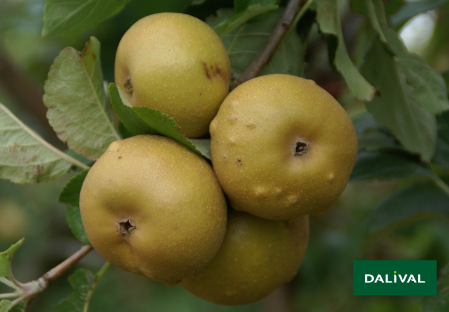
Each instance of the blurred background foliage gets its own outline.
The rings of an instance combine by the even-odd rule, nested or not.
[[[306,258],[295,279],[261,302],[246,306],[234,307],[217,306],[194,297],[179,287],[170,287],[141,278],[112,267],[98,285],[91,302],[90,311],[187,311],[302,311],[325,312],[351,311],[418,312],[421,297],[353,297],[352,292],[352,260],[369,259],[437,260],[439,269],[449,261],[449,224],[447,218],[430,215],[373,235],[368,232],[369,219],[377,205],[408,181],[384,181],[349,183],[345,191],[327,215],[311,218],[311,237]],[[45,118],[46,109],[42,102],[43,87],[50,66],[63,47],[71,46],[80,51],[90,36],[96,36],[101,43],[101,57],[105,80],[113,82],[113,68],[116,48],[124,32],[141,17],[163,11],[186,12],[204,20],[219,8],[232,7],[233,1],[209,1],[202,5],[188,7],[190,0],[172,0],[160,1],[132,0],[120,14],[98,25],[79,36],[62,38],[57,37],[41,38],[44,0],[0,0],[0,101],[21,119],[57,147],[64,149],[64,144],[57,139]],[[25,245],[16,252],[13,264],[14,273],[21,282],[37,278],[77,250],[81,245],[72,235],[65,221],[64,206],[57,202],[58,195],[69,177],[51,183],[36,185],[16,185],[0,179],[0,250],[4,250],[22,237],[26,237]],[[408,48],[421,55],[430,66],[441,72],[449,70],[449,41],[447,35],[449,27],[449,1],[438,9],[422,14],[405,24],[401,33]],[[331,70],[327,61],[326,40],[318,33],[316,25],[312,31],[306,58],[306,78],[314,79],[336,97],[351,116],[365,109],[364,105],[350,96],[340,76]],[[343,29],[347,46],[356,64],[362,50],[356,42],[357,33],[364,27],[361,16],[351,12],[347,1],[342,1]],[[31,303],[28,311],[52,311],[57,302],[69,295],[71,288],[64,276]],[[96,272],[104,262],[96,253],[92,252],[76,265]]]

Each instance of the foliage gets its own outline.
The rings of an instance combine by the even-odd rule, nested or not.
[[[348,298],[344,292],[352,286],[344,280],[354,259],[400,257],[449,259],[449,245],[441,239],[439,245],[425,236],[412,234],[430,233],[436,237],[439,230],[422,221],[430,219],[446,221],[449,214],[449,109],[448,94],[449,72],[440,74],[442,55],[448,55],[447,33],[449,5],[446,0],[423,0],[415,1],[393,0],[389,3],[375,0],[350,0],[351,9],[364,17],[355,39],[357,49],[350,49],[339,0],[308,0],[309,9],[283,39],[261,74],[281,73],[322,79],[324,85],[330,87],[322,76],[337,77],[320,67],[314,72],[313,63],[327,46],[329,66],[342,76],[332,80],[341,80],[347,85],[348,95],[339,99],[352,116],[359,140],[359,153],[347,191],[329,216],[312,219],[315,230],[303,268],[293,284],[299,285],[298,301],[292,305],[308,310],[320,304],[323,311],[334,311],[337,306],[346,311],[402,310],[398,307],[410,307],[402,299],[370,298],[349,298],[350,303],[338,302],[339,298]],[[124,31],[117,21],[122,19],[131,25],[144,13],[166,10],[182,11],[188,7],[189,13],[206,20],[221,38],[229,54],[235,79],[239,77],[262,48],[284,11],[285,1],[265,0],[235,0],[233,7],[231,1],[177,0],[168,1],[120,0],[107,1],[79,0],[74,1],[44,0],[42,36],[47,38],[43,45],[50,46],[51,39],[66,45],[78,45],[94,32],[99,40],[92,36],[81,52],[70,47],[61,51],[51,67],[44,88],[48,120],[60,139],[68,145],[69,150],[62,152],[30,126],[26,116],[16,117],[20,112],[0,103],[0,178],[17,183],[42,183],[59,179],[75,170],[79,170],[60,192],[59,201],[66,205],[65,219],[73,235],[84,244],[90,244],[83,229],[79,209],[79,192],[90,165],[101,156],[112,141],[140,134],[155,134],[171,137],[206,158],[210,158],[209,138],[190,140],[179,134],[179,128],[171,117],[154,110],[130,107],[118,88],[112,82],[105,91],[104,73],[111,72],[112,64],[100,61],[113,58],[113,53],[103,48],[116,45]],[[434,9],[441,11],[434,37],[425,55],[419,56],[409,52],[399,36],[400,29],[415,15]],[[181,291],[150,283],[140,287],[153,295],[147,304],[158,311],[185,309],[227,311],[231,309],[206,304]],[[56,306],[56,311],[85,311],[99,276],[84,269],[79,269],[68,278],[74,293]],[[446,311],[449,298],[447,266],[442,271],[439,296],[423,298],[420,311]],[[11,280],[10,257],[21,241],[0,256],[0,275]],[[12,300],[5,299],[0,302],[0,311],[26,311],[28,300],[12,307]],[[9,1],[0,4],[0,34],[4,33],[2,26],[16,21],[6,15]],[[112,271],[109,285],[117,285],[124,277],[139,285],[140,280]],[[22,14],[22,24],[29,19],[29,11],[13,8],[16,15]],[[236,308],[232,311],[261,310],[258,304]],[[98,295],[110,299],[105,289],[98,289]],[[405,310],[415,311],[419,299],[414,298],[413,307]],[[181,301],[170,300],[169,291]],[[135,310],[142,310],[142,306],[130,303]],[[413,247],[406,247],[404,236]],[[68,283],[60,289],[70,290]],[[147,10],[135,10],[139,5]],[[143,297],[137,288],[130,287]],[[447,238],[447,231],[440,235]],[[100,56],[100,40],[103,50]],[[315,21],[320,31],[316,32]],[[54,36],[72,38],[50,38]]]

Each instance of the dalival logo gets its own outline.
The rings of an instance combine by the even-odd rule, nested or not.
[[[414,274],[408,274],[400,275],[402,274],[397,274],[397,271],[394,271],[394,274],[392,279],[390,279],[388,273],[383,276],[381,274],[377,274],[377,277],[371,274],[365,274],[365,283],[426,283],[425,281],[421,280],[421,274],[417,274],[417,279]]]
[[[429,296],[437,294],[437,262],[434,260],[355,260],[353,263],[353,294],[356,296]]]

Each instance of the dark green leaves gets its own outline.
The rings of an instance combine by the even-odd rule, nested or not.
[[[100,59],[100,43],[93,36],[81,53],[72,48],[65,48],[56,59],[50,70],[48,79],[45,85],[44,103],[49,109],[47,115],[50,123],[62,141],[66,142],[71,149],[89,159],[98,159],[105,151],[111,142],[121,138],[112,119],[110,109],[106,100],[106,95],[104,90]]]
[[[252,18],[261,14],[267,12],[277,9],[278,7],[275,0],[254,1],[252,0],[244,0],[240,1],[235,1],[235,13],[219,23],[218,25],[215,25],[214,30],[216,31],[220,38],[224,37],[236,28],[240,26]]]
[[[379,125],[387,127],[400,141],[409,151],[419,153],[424,160],[429,161],[432,157],[434,152],[436,141],[436,121],[435,116],[422,108],[412,96],[414,88],[407,83],[407,75],[398,65],[398,61],[394,57],[390,55],[379,40],[375,39],[373,46],[366,56],[366,60],[362,68],[362,72],[369,82],[378,88],[379,92],[371,102],[366,104],[368,111],[372,114]]]
[[[383,152],[377,152],[373,153],[361,152],[358,157],[350,179],[351,182],[363,180],[378,179],[386,180],[393,179],[403,179],[418,175],[419,176],[434,177],[433,173],[427,168],[417,163],[395,154]]]
[[[76,207],[79,207],[79,196],[83,182],[89,171],[89,169],[85,169],[77,174],[69,180],[61,192],[59,196],[59,202]]]
[[[239,77],[254,58],[266,41],[283,13],[283,9],[278,9],[267,18],[262,21],[246,23],[241,25],[225,36],[222,40],[228,52],[230,58],[232,71]],[[284,37],[270,61],[262,70],[261,75],[279,73],[300,76],[302,75],[304,64],[304,57],[306,46],[307,36],[301,39],[295,31],[291,31]],[[217,17],[211,17],[207,19],[207,23],[212,27],[217,24],[233,15],[233,11],[222,9],[217,12]]]
[[[87,169],[82,171],[70,179],[59,195],[59,202],[67,204],[66,211],[66,221],[74,236],[84,244],[90,244],[84,229],[81,218],[79,206],[79,198],[83,182],[88,173],[89,169]]]
[[[382,229],[388,226],[393,227],[415,219],[435,215],[441,215],[449,217],[449,196],[444,193],[432,183],[426,183],[412,185],[396,192],[379,205],[368,220],[369,231],[374,232]]]
[[[118,13],[129,0],[76,0],[72,1],[58,0],[45,0],[44,17],[44,23],[42,31],[42,37],[53,36],[68,36],[80,34],[94,25]]]
[[[68,277],[68,280],[73,289],[72,294],[66,299],[60,302],[55,308],[55,312],[82,312],[86,303],[88,303],[87,297],[90,289],[95,283],[96,276],[88,270],[82,269],[78,269],[77,271]]]
[[[189,140],[179,133],[180,128],[171,117],[156,110],[149,109],[145,107],[131,107],[123,104],[122,99],[126,102],[125,98],[120,96],[119,90],[115,84],[109,84],[109,92],[111,104],[115,112],[117,113],[123,124],[130,133],[134,135],[145,134],[160,134],[171,138],[188,147],[200,155],[206,156]]]
[[[330,62],[334,64],[336,69],[342,74],[351,92],[356,98],[370,101],[374,96],[375,88],[367,82],[363,76],[357,70],[349,57],[345,46],[341,27],[340,12],[340,1],[336,0],[317,0],[317,20],[321,31],[326,34],[330,35],[329,48]]]

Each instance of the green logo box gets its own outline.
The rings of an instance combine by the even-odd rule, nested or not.
[[[353,296],[430,296],[437,295],[437,260],[421,260],[417,261],[413,260],[355,260],[353,263]]]

